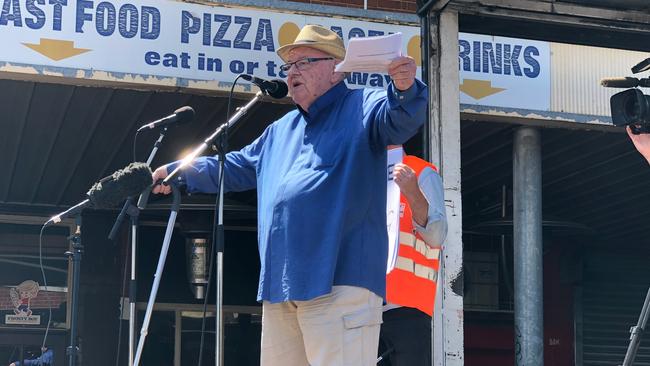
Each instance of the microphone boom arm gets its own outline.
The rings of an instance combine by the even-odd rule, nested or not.
[[[234,115],[225,123],[219,126],[209,137],[205,139],[203,143],[196,148],[184,158],[180,164],[163,180],[162,184],[169,185],[171,180],[175,178],[181,171],[191,164],[193,160],[201,154],[225,131],[233,126],[250,110],[252,106],[259,102],[264,95],[263,91],[258,91],[252,100],[242,107],[240,107]]]

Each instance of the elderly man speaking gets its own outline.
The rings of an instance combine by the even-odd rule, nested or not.
[[[366,366],[375,364],[385,291],[385,271],[387,259],[386,200],[386,145],[403,143],[414,134],[426,118],[427,86],[415,79],[416,65],[411,57],[398,57],[389,64],[389,73],[392,80],[387,90],[349,90],[344,82],[344,73],[335,72],[335,66],[345,58],[345,48],[342,39],[335,32],[319,26],[307,25],[300,32],[294,42],[278,49],[277,53],[287,63],[280,67],[286,73],[290,95],[297,107],[267,127],[261,136],[239,151],[227,153],[225,165],[225,191],[240,191],[258,188],[258,245],[261,267],[257,300],[263,303],[261,366],[331,366],[335,365]],[[219,171],[216,157],[203,157],[195,160],[178,178],[192,192],[216,193]],[[164,178],[180,163],[176,162],[157,169],[153,175],[154,181]],[[153,193],[169,193],[169,187],[156,186]]]

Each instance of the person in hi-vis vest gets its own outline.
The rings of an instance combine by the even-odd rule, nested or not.
[[[447,224],[442,181],[434,165],[414,156],[404,155],[402,163],[394,165],[393,178],[400,189],[400,215],[399,246],[395,263],[387,275],[387,294],[380,339],[389,351],[387,356],[391,366],[431,366],[431,318],[434,307],[441,249],[447,233]]]

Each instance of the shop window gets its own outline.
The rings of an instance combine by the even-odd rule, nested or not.
[[[17,216],[0,216],[0,329],[44,329],[50,322],[50,329],[68,329],[69,310],[67,306],[70,296],[68,288],[71,278],[71,273],[65,252],[70,248],[68,237],[71,232],[71,226],[61,225],[49,227],[45,230],[39,248],[39,234],[43,220],[36,218],[28,218]]]

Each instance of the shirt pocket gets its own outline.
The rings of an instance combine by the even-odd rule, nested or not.
[[[314,169],[326,169],[334,167],[338,163],[347,147],[349,144],[350,137],[339,131],[328,130],[320,132],[312,145],[312,149],[310,159],[310,167]]]

